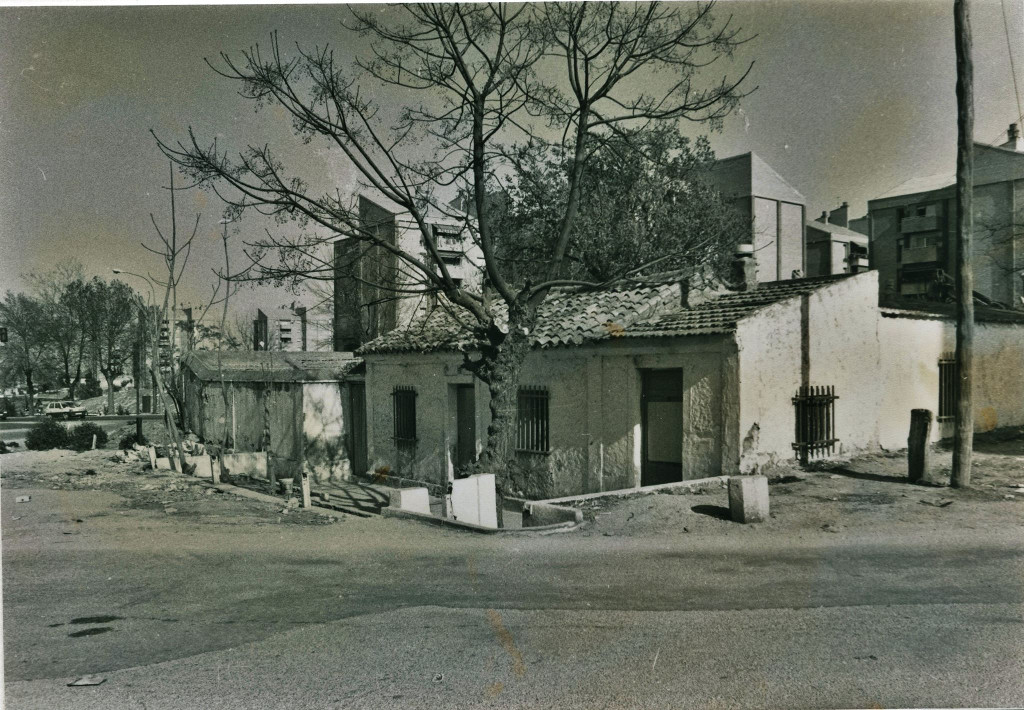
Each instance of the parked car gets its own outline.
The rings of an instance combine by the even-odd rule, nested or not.
[[[43,413],[47,416],[54,418],[59,418],[68,419],[76,417],[85,418],[88,412],[86,408],[78,405],[72,401],[57,401],[48,403]]]

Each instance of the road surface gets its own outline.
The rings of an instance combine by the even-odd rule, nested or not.
[[[35,417],[21,417],[0,421],[0,439],[6,442],[17,442],[20,448],[24,446],[24,440],[30,428],[42,420],[42,416]],[[90,416],[83,419],[57,420],[71,428],[73,428],[85,421],[99,425],[110,435],[124,426],[135,422],[136,416]],[[162,420],[162,415],[142,415],[143,420]],[[113,442],[115,446],[117,442]]]
[[[483,537],[378,517],[315,527],[176,519],[162,510],[129,510],[110,492],[34,489],[30,503],[16,504],[10,490],[2,498],[5,665],[8,708],[532,708],[883,707],[1019,706],[1024,704],[1024,552],[1020,525],[1002,532],[914,528],[901,536],[878,530],[848,535],[770,535],[750,526],[726,536],[671,535],[634,538],[580,534]],[[69,688],[67,682],[93,672],[106,679],[97,687]]]

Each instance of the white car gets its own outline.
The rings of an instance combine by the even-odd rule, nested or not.
[[[54,418],[58,418],[69,419],[74,417],[85,418],[88,412],[86,408],[77,405],[72,401],[55,401],[49,403],[44,410],[44,415]]]

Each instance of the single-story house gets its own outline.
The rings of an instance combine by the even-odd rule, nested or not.
[[[927,408],[941,416],[933,437],[948,436],[952,380],[947,354],[954,349],[951,317],[925,308],[879,308],[877,272],[748,284],[744,290],[693,288],[687,281],[593,292],[564,290],[552,293],[542,306],[522,373],[518,405],[517,446],[523,471],[514,483],[519,493],[536,498],[581,494],[725,474],[753,473],[780,461],[842,455],[860,450],[906,447],[911,408]],[[371,341],[358,351],[365,360],[367,462],[370,469],[385,468],[399,475],[440,484],[481,452],[489,419],[488,388],[463,369],[463,356],[473,345],[461,322],[440,308],[421,320]],[[975,409],[978,430],[1024,423],[1024,313],[977,309]]]
[[[365,397],[360,380],[362,361],[350,353],[265,351],[243,352],[191,351],[182,361],[186,423],[190,430],[206,442],[220,443],[227,433],[230,448],[240,452],[268,450],[272,473],[279,478],[303,470],[318,481],[347,478],[354,462],[365,470],[365,445],[347,424],[351,420],[359,422]],[[227,391],[227,407],[223,396],[222,382]]]

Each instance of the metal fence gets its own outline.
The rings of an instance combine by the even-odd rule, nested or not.
[[[801,386],[792,400],[795,407],[795,442],[793,446],[802,464],[812,459],[832,454],[838,441],[835,435],[835,400],[839,398],[834,394],[834,386]]]

